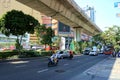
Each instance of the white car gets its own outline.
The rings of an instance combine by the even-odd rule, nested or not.
[[[57,51],[56,53],[59,59],[67,58],[70,57],[69,51]]]
[[[93,51],[90,51],[89,55],[98,55],[98,50],[96,46],[94,46],[92,50]]]
[[[97,51],[93,51],[93,50],[88,54],[91,55],[98,55],[98,52]]]

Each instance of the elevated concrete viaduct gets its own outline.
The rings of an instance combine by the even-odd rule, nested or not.
[[[74,1],[75,0],[17,0],[15,1],[19,1],[19,2],[24,4],[34,9],[43,13],[48,16],[52,16],[51,17],[60,21],[67,25],[69,25],[69,26],[74,28],[75,34],[75,39],[76,41],[80,41],[80,36],[81,32],[83,32],[87,34],[88,35],[92,36],[101,32],[103,31],[94,23],[93,23],[83,11]]]

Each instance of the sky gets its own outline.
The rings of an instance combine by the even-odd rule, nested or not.
[[[115,2],[120,2],[120,0],[73,0],[82,8],[86,7],[87,5],[93,7],[94,7],[95,11],[96,11],[95,14],[95,22],[98,27],[102,30],[104,31],[108,28],[106,27],[113,27],[111,26],[116,25],[120,26],[120,17],[116,17],[116,14],[119,13],[120,13],[120,8],[115,8],[114,5]]]

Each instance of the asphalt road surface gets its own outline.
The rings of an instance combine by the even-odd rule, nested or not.
[[[0,63],[0,80],[71,80],[71,79],[76,77],[76,76],[81,74],[86,70],[93,66],[99,62],[109,57],[107,56],[109,55],[105,55],[101,54],[97,56],[92,56],[86,55],[76,56],[71,60],[67,59],[63,59],[59,60],[58,66],[53,67],[49,67],[47,66],[48,60],[47,58],[42,58],[38,59],[38,58],[33,60],[15,61]]]

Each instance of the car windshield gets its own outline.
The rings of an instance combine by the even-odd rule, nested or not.
[[[88,51],[90,50],[86,50],[84,51]]]
[[[63,54],[63,51],[60,51],[59,54]]]

